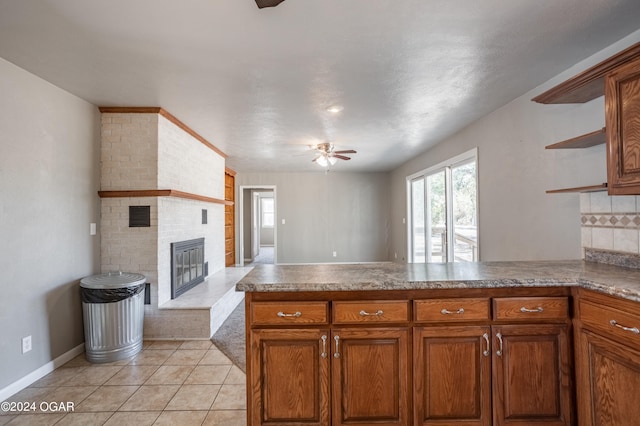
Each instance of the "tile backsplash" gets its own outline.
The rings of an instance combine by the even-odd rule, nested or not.
[[[590,248],[615,251],[636,254],[640,254],[640,196],[609,196],[605,191],[600,192],[582,193],[580,197],[581,226],[582,238],[582,247],[586,249]]]

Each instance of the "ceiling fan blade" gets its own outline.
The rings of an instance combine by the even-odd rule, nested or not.
[[[322,155],[319,155],[315,157],[312,161],[312,162],[316,162]]]
[[[349,160],[352,158],[345,156],[334,153],[333,157],[338,158],[344,160]]]
[[[339,151],[334,151],[334,154],[355,154],[358,152],[354,150],[341,150]]]
[[[260,9],[268,7],[274,7],[278,5],[285,0],[255,0],[255,1],[257,5]]]

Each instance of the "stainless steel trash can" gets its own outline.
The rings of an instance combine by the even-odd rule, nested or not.
[[[80,283],[83,313],[85,340],[85,356],[88,361],[96,363],[112,362],[128,358],[138,353],[142,348],[143,340],[144,296],[145,276],[140,274],[123,272],[111,272],[83,278]]]

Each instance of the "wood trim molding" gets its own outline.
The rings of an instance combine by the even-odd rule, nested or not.
[[[605,75],[624,64],[640,57],[640,43],[636,43],[628,48],[563,82],[532,99],[535,102],[546,104],[584,103],[604,95],[605,87],[604,81]]]
[[[225,167],[225,174],[232,175],[230,176],[234,176],[238,173],[231,168]]]
[[[99,198],[121,198],[144,197],[172,197],[188,199],[224,205],[234,205],[233,201],[224,200],[176,190],[170,189],[164,189],[160,190],[120,190],[98,191]]]
[[[128,113],[132,114],[139,113],[153,113],[161,115],[206,146],[226,159],[228,156],[222,151],[208,141],[203,137],[197,133],[184,123],[164,109],[160,107],[99,107],[99,111],[102,113]]]

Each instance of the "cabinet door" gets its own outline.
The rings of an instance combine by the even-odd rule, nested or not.
[[[494,425],[527,425],[541,423],[548,425],[571,425],[571,416],[572,398],[570,353],[568,343],[568,326],[563,324],[549,325],[512,325],[492,327],[494,339],[493,361]]]
[[[580,360],[577,368],[579,419],[581,424],[599,426],[627,426],[640,423],[640,406],[638,399],[640,388],[640,352],[636,351],[587,331],[580,331],[579,336],[579,342]]]
[[[607,141],[607,158],[608,190],[610,195],[640,194],[640,60],[636,60],[619,68],[607,76],[605,88],[605,106]]]
[[[333,329],[332,340],[332,399],[333,408],[332,425],[364,424],[387,425],[409,425],[409,400],[410,379],[408,372],[409,349],[407,328],[387,328],[383,329],[371,328],[348,329]]]
[[[481,326],[451,326],[414,328],[414,425],[437,425],[460,424],[478,426],[491,424],[491,377],[490,373],[491,361],[489,342],[490,328]]]
[[[248,395],[249,399],[248,404],[251,408],[249,413],[251,426],[266,424],[273,425],[329,425],[330,416],[329,381],[330,367],[329,354],[329,330],[315,329],[276,329],[255,329],[251,331],[250,348],[250,370]]]

